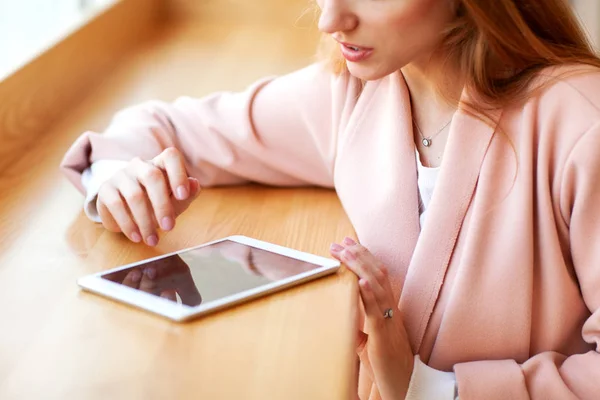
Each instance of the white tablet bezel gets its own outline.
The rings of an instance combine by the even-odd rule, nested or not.
[[[235,235],[163,255],[129,264],[80,278],[77,282],[83,289],[151,312],[165,317],[174,321],[181,322],[250,300],[336,272],[340,266],[339,261],[322,257],[240,235]],[[216,300],[207,302],[194,307],[175,303],[169,300],[122,285],[102,278],[102,275],[143,264],[148,262],[218,243],[227,240],[243,244],[318,265],[319,268],[232,295]]]

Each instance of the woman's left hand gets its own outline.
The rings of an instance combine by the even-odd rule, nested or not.
[[[414,357],[403,322],[394,297],[386,268],[367,249],[350,238],[346,238],[341,245],[335,243],[331,245],[331,255],[345,264],[359,279],[359,287],[366,314],[366,328],[368,339],[366,344],[370,362],[373,370],[376,385],[383,399],[404,399],[407,393],[413,369]],[[388,317],[391,309],[392,316]]]

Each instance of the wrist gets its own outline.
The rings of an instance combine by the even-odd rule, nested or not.
[[[406,357],[404,368],[404,372],[403,375],[405,379],[403,379],[403,384],[400,392],[397,398],[401,399],[405,399],[407,397],[415,367],[415,356]]]

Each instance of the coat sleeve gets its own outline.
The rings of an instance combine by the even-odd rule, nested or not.
[[[340,121],[356,101],[360,83],[346,75],[333,75],[321,64],[315,64],[285,76],[261,80],[240,93],[222,92],[198,99],[183,97],[172,103],[152,101],[118,112],[104,133],[85,132],[77,139],[64,156],[61,167],[66,176],[81,192],[85,192],[80,175],[94,162],[100,160],[130,160],[135,157],[151,159],[168,147],[177,147],[184,155],[188,173],[199,180],[202,186],[226,185],[253,181],[269,185],[288,186],[312,185],[333,187],[333,172]]]
[[[583,300],[591,313],[582,327],[582,337],[590,346],[590,350],[586,353],[567,356],[554,352],[546,352],[538,354],[521,364],[511,360],[469,362],[455,365],[460,400],[483,399],[600,399],[600,123],[582,135],[568,157],[564,168],[561,186],[560,207],[563,219],[569,227],[571,257]]]

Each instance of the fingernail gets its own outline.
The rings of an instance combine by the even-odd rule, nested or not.
[[[164,217],[161,222],[161,226],[163,230],[168,231],[174,228],[174,219],[170,217]]]
[[[188,196],[188,189],[184,186],[182,185],[177,188],[177,198],[180,200],[185,200]]]
[[[145,268],[144,271],[144,273],[148,278],[153,279],[156,277],[156,270],[153,268]]]
[[[332,243],[330,247],[331,251],[338,252],[343,250],[344,248],[340,245],[336,243]]]
[[[342,254],[343,257],[349,260],[355,260],[356,258],[356,257],[351,251],[345,250]]]
[[[158,237],[155,235],[151,235],[146,239],[146,243],[150,246],[154,247],[155,246],[158,244]]]
[[[132,271],[130,276],[131,280],[135,283],[138,283],[141,279],[142,275],[140,271],[136,269]]]
[[[356,242],[352,239],[348,237],[347,236],[344,240],[344,244],[349,245],[347,246],[352,246],[356,245]]]
[[[131,240],[136,243],[138,243],[142,241],[142,238],[140,234],[136,232],[133,232],[131,235]]]

